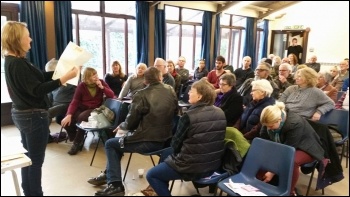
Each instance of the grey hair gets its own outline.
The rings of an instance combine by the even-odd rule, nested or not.
[[[260,79],[258,80],[252,81],[251,85],[252,87],[252,89],[257,89],[265,92],[265,95],[268,97],[270,97],[273,91],[273,89],[270,82],[268,80],[264,79]]]
[[[291,72],[292,72],[292,68],[290,64],[286,63],[282,63],[279,67],[280,69],[281,65],[283,67],[287,67],[287,69]]]
[[[319,75],[324,77],[325,82],[329,84],[330,83],[332,82],[332,75],[327,71],[319,71]]]
[[[236,76],[232,73],[227,73],[223,74],[221,77],[220,75],[220,80],[224,80],[229,86],[235,86],[236,84]]]

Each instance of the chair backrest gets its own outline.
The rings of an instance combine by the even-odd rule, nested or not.
[[[294,164],[294,160],[295,148],[290,146],[274,142],[260,138],[254,138],[245,159],[240,173],[249,178],[254,180],[259,170],[264,170],[269,171],[274,173],[279,176],[279,181],[278,186],[274,186],[267,183],[261,182],[261,184],[266,184],[266,187],[273,188],[281,193],[285,193],[289,196],[291,189],[291,183],[293,171]]]
[[[128,106],[121,101],[116,99],[109,98],[105,101],[104,105],[110,109],[114,112],[115,116],[114,122],[112,127],[116,127],[117,126],[123,121],[124,121],[128,112]]]
[[[188,94],[191,88],[192,84],[189,84],[186,88],[181,99],[182,101],[188,103],[189,99],[189,94]]]
[[[349,111],[341,109],[332,109],[332,110],[321,116],[320,120],[319,121],[320,123],[328,125],[336,125],[338,129],[338,130],[342,135],[343,139],[344,138],[348,137],[349,127]]]

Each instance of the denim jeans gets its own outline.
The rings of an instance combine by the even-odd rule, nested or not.
[[[107,157],[107,183],[110,183],[118,181],[122,181],[121,168],[121,159],[124,153],[124,152],[143,153],[151,152],[159,150],[163,148],[163,142],[144,142],[130,143],[126,143],[124,144],[124,148],[121,148],[119,143],[119,139],[120,138],[116,137],[110,139],[106,141],[105,146],[105,150]]]
[[[21,169],[22,182],[22,186],[23,192],[25,196],[43,196],[42,185],[41,187],[42,169],[42,165],[44,161],[46,147],[48,140],[49,130],[49,126],[48,111],[27,111],[25,112],[12,109],[12,118],[16,127],[20,130],[21,138],[22,143],[24,148],[28,151],[26,154],[32,161],[32,165],[25,167]]]
[[[147,180],[158,196],[171,196],[171,194],[168,188],[169,186],[169,181],[182,179],[181,175],[167,164],[164,162],[162,162],[148,171],[146,177]]]

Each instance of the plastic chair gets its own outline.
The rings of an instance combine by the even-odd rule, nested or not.
[[[316,168],[318,167],[319,161],[315,160],[313,162],[301,165],[301,170],[303,173],[304,174],[309,174],[311,172],[310,178],[307,189],[305,196],[308,196],[311,186],[313,180],[313,176]],[[324,189],[322,189],[322,195],[324,195]],[[309,171],[304,170],[306,169],[309,169]]]
[[[346,168],[348,168],[349,148],[349,142],[348,138],[349,130],[349,111],[340,109],[333,109],[320,117],[319,123],[321,123],[327,125],[333,125],[337,126],[338,130],[341,134],[342,135],[342,139],[338,141],[334,141],[336,146],[341,146],[342,148],[342,153],[340,156],[340,162],[342,162],[342,160],[345,150],[346,152]]]
[[[93,132],[91,133],[98,132],[98,133],[99,138],[93,155],[90,165],[91,166],[94,160],[95,155],[100,142],[101,140],[104,145],[105,141],[103,138],[103,134],[107,134],[107,132],[112,130],[116,128],[122,121],[124,121],[128,112],[128,108],[126,104],[123,104],[123,102],[119,100],[115,99],[108,98],[104,103],[104,105],[113,111],[115,115],[115,117],[113,125],[107,127],[99,128],[85,128],[81,127],[79,123],[77,123],[77,127],[85,131],[86,133],[84,138],[84,142],[85,142],[87,135],[88,132]]]
[[[181,116],[183,113],[182,108],[188,108],[192,105],[187,101],[189,100],[189,96],[188,94],[191,88],[191,85],[193,84],[191,84],[187,86],[182,96],[179,100],[178,103],[179,109]]]
[[[266,140],[259,138],[254,138],[247,154],[241,170],[238,174],[229,177],[218,183],[218,188],[229,195],[233,196],[237,196],[238,194],[234,192],[225,185],[230,179],[235,183],[245,183],[257,188],[262,192],[268,196],[289,196],[291,192],[291,184],[294,164],[294,160],[295,148],[290,146]],[[278,177],[278,185],[276,186],[269,184],[257,179],[256,176],[259,170],[264,170],[274,172]]]

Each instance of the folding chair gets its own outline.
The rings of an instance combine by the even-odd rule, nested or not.
[[[90,165],[91,166],[93,162],[100,140],[104,145],[105,141],[103,138],[103,133],[107,135],[107,132],[112,130],[116,128],[122,121],[124,121],[128,112],[128,108],[126,104],[123,104],[123,102],[119,100],[115,99],[108,98],[104,103],[104,105],[114,112],[115,116],[115,117],[113,125],[107,127],[99,128],[84,128],[80,126],[80,123],[77,123],[77,127],[87,132],[84,138],[84,142],[85,142],[87,135],[88,132],[98,132],[99,137],[93,156]]]

